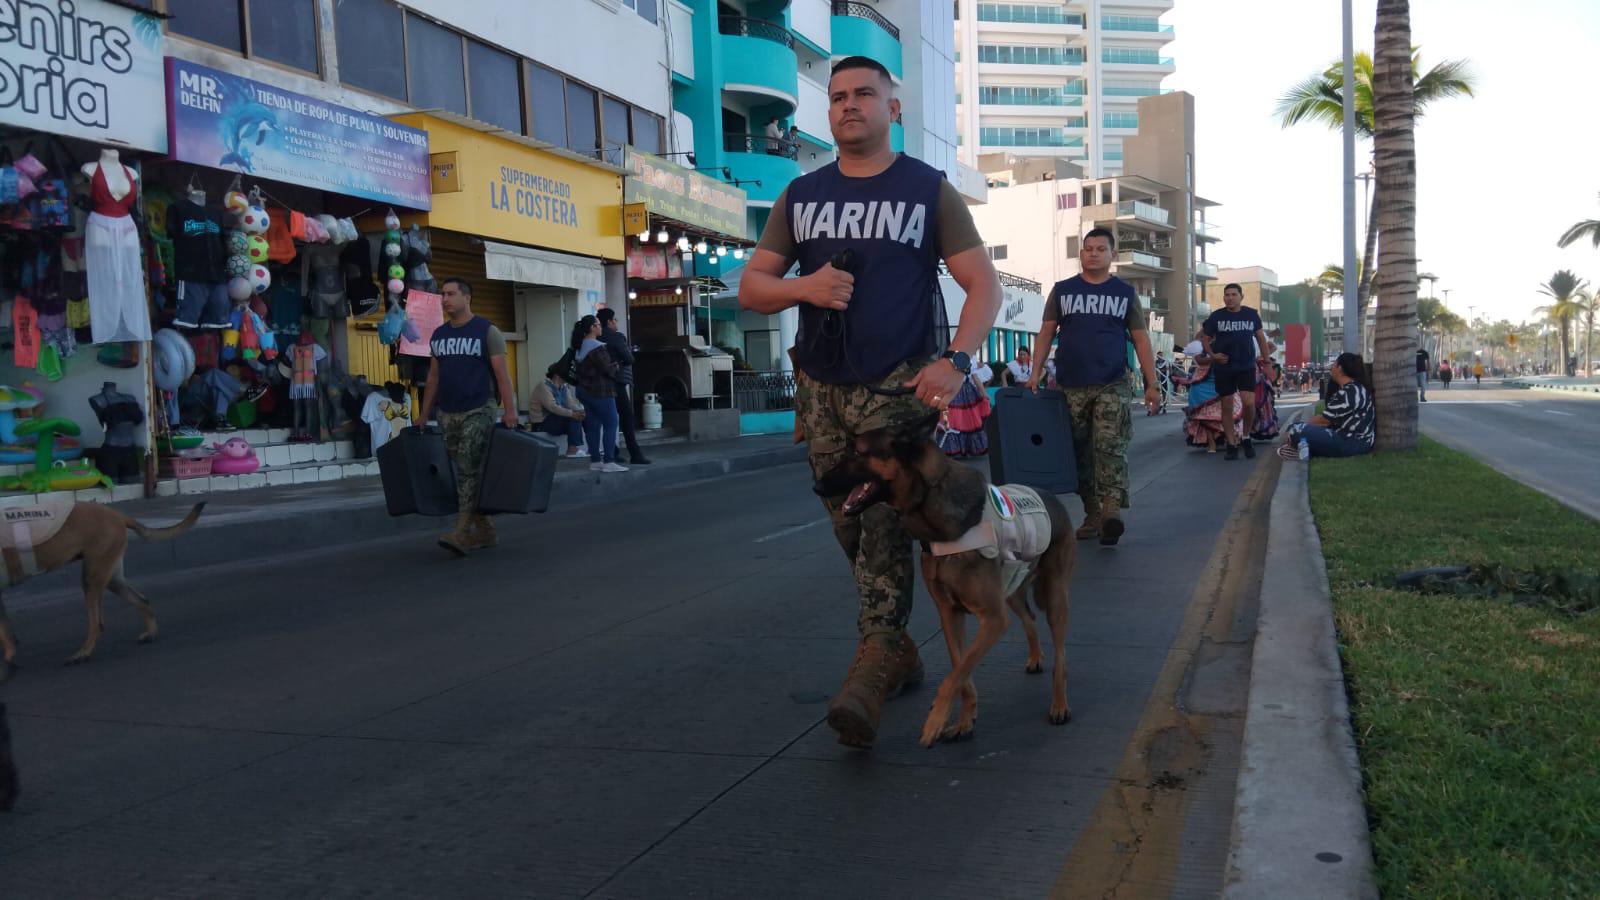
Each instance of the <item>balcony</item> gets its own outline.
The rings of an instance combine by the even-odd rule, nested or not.
[[[802,171],[797,159],[799,147],[797,143],[759,135],[739,133],[723,133],[724,165],[728,167],[737,180],[760,183],[748,183],[740,185],[752,203],[770,205],[789,182],[801,175]]]
[[[1115,85],[1109,84],[1102,87],[1101,92],[1102,96],[1111,97],[1131,97],[1135,98],[1147,96],[1155,96],[1170,93],[1172,89],[1149,86],[1135,85]]]
[[[1221,239],[1218,233],[1218,226],[1202,221],[1194,223],[1193,230],[1197,240],[1208,241],[1216,241]]]
[[[1139,201],[1121,201],[1116,206],[1116,212],[1119,219],[1128,217],[1164,226],[1170,226],[1170,211],[1150,203]]]
[[[1138,250],[1129,250],[1118,253],[1116,260],[1116,265],[1119,271],[1126,269],[1137,273],[1154,274],[1164,274],[1171,271],[1169,262],[1164,258]]]
[[[1218,276],[1218,266],[1202,261],[1197,261],[1194,265],[1195,276],[1200,279],[1207,280],[1216,280]]]
[[[1102,60],[1103,64],[1122,65],[1133,65],[1169,68],[1175,68],[1173,58],[1159,56],[1154,50],[1142,50],[1127,48],[1102,48]]]
[[[977,18],[979,22],[987,22],[1021,24],[1068,25],[1082,28],[1085,24],[1085,18],[1082,14],[1068,13],[1056,7],[1044,7],[1032,4],[986,3],[978,3]]]
[[[723,90],[754,95],[763,98],[763,102],[775,98],[786,101],[792,111],[798,104],[798,62],[793,47],[793,38],[784,24],[758,19],[728,16],[718,19],[723,67]]]
[[[897,78],[902,76],[902,52],[899,29],[870,4],[856,0],[834,0],[832,7],[832,53],[834,57],[860,55],[879,61]]]
[[[1173,26],[1161,24],[1157,18],[1153,17],[1121,16],[1107,15],[1102,17],[1102,31],[1134,33],[1146,35],[1172,35],[1174,31]]]
[[[1044,107],[1055,109],[1084,107],[1085,99],[1084,95],[1074,95],[1056,92],[1052,93],[1043,91],[1034,93],[1003,88],[995,89],[985,88],[980,90],[980,105],[984,106],[1029,108]],[[1029,114],[1025,109],[1007,109],[1006,113]]]

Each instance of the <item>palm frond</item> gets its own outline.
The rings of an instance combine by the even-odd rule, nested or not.
[[[1600,220],[1585,220],[1577,223],[1564,232],[1558,242],[1558,247],[1566,247],[1580,240],[1586,235],[1590,236],[1594,248],[1600,249]]]

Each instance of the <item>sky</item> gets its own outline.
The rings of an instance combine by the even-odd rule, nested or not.
[[[1600,104],[1594,98],[1600,43],[1600,0],[1525,0],[1517,5],[1483,0],[1411,0],[1412,43],[1421,48],[1423,69],[1443,59],[1468,59],[1478,79],[1477,97],[1439,100],[1417,122],[1419,268],[1438,277],[1433,291],[1460,315],[1517,321],[1536,318],[1531,310],[1546,301],[1537,287],[1562,267],[1600,285],[1600,253],[1586,241],[1561,250],[1555,241],[1573,222],[1600,217]],[[1281,129],[1273,115],[1276,100],[1294,84],[1340,57],[1342,37],[1339,0],[1179,0],[1162,21],[1173,25],[1177,39],[1162,52],[1175,58],[1177,70],[1163,84],[1195,95],[1197,120],[1196,185],[1199,194],[1223,205],[1207,212],[1224,239],[1208,251],[1208,260],[1224,267],[1266,266],[1286,285],[1318,274],[1327,263],[1342,263],[1342,147],[1339,133],[1316,123]],[[1376,0],[1354,0],[1355,47],[1372,50]],[[1371,145],[1357,142],[1357,174],[1366,171]]]

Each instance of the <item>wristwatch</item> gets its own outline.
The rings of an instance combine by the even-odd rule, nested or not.
[[[950,361],[956,370],[965,375],[971,375],[971,358],[967,353],[959,351],[947,350],[941,356],[942,359],[946,359]]]

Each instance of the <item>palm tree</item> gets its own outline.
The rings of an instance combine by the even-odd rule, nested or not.
[[[1545,283],[1539,286],[1539,292],[1551,298],[1555,302],[1537,308],[1534,312],[1542,315],[1557,328],[1560,353],[1560,370],[1565,372],[1571,357],[1571,336],[1570,325],[1573,319],[1584,314],[1584,302],[1580,300],[1588,281],[1580,280],[1571,270],[1559,270]]]
[[[1577,295],[1580,307],[1580,314],[1584,327],[1584,368],[1583,375],[1587,377],[1594,373],[1593,364],[1593,337],[1595,316],[1600,310],[1600,288],[1592,292],[1580,291]]]
[[[1558,246],[1565,248],[1586,236],[1590,237],[1595,248],[1600,249],[1600,220],[1591,219],[1578,222],[1567,230],[1558,241]]]
[[[1287,127],[1304,122],[1321,122],[1337,132],[1343,125],[1343,80],[1342,61],[1335,61],[1322,72],[1304,79],[1279,99],[1275,112],[1282,126]],[[1474,96],[1475,79],[1466,60],[1446,60],[1419,75],[1420,49],[1412,48],[1410,60],[1414,103],[1413,118],[1423,116],[1426,106],[1436,100],[1456,96]],[[1363,51],[1354,58],[1355,90],[1355,125],[1358,136],[1370,140],[1376,133],[1373,98],[1373,58]],[[1370,200],[1365,249],[1358,277],[1359,308],[1364,314],[1369,297],[1378,228],[1379,192],[1375,190]]]
[[[1417,444],[1417,395],[1412,379],[1412,357],[1417,346],[1416,167],[1414,124],[1419,108],[1414,89],[1416,53],[1412,50],[1408,0],[1378,0],[1375,34],[1376,57],[1371,78],[1378,230],[1385,234],[1377,267],[1377,310],[1373,375],[1374,401],[1383,414],[1378,417],[1375,450],[1413,450]]]

